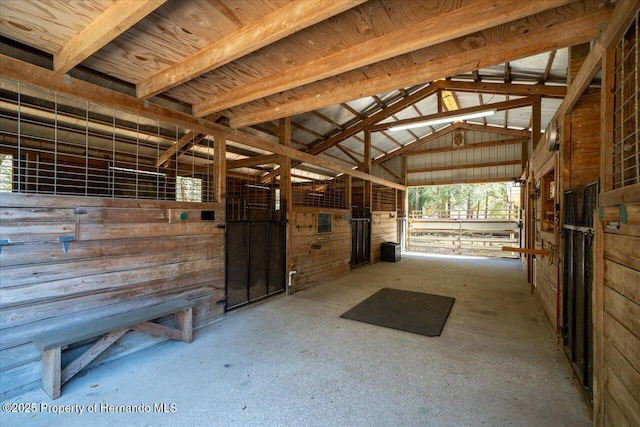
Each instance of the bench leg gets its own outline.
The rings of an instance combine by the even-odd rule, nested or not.
[[[43,390],[54,400],[60,397],[61,391],[61,347],[57,347],[52,349],[43,351],[42,358],[42,366],[41,381]]]
[[[128,328],[123,328],[109,333],[96,342],[87,350],[81,355],[74,360],[62,371],[60,380],[61,384],[65,383],[97,357],[131,329]]]
[[[189,308],[182,311],[175,313],[175,320],[177,325],[181,332],[181,340],[187,343],[191,343],[193,340],[193,332],[192,308]]]

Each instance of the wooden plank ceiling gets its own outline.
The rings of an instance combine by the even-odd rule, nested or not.
[[[364,166],[363,130],[373,127],[371,155],[375,164],[394,157],[447,126],[441,125],[390,133],[388,124],[400,120],[409,121],[457,110],[465,111],[496,103],[512,105],[489,118],[476,119],[474,123],[490,131],[495,128],[527,130],[532,128],[532,107],[509,103],[532,95],[541,97],[542,130],[556,111],[567,90],[568,47],[597,39],[601,23],[606,23],[614,5],[598,0],[534,0],[526,1],[498,0],[209,0],[89,0],[81,2],[46,0],[0,2],[1,53],[102,85],[134,93],[140,98],[179,109],[278,142],[281,118],[292,117],[292,147],[351,168]],[[267,176],[275,165],[274,156],[265,156],[262,166],[259,158],[229,165],[252,169]],[[229,146],[230,162],[266,154],[257,150],[235,150]]]

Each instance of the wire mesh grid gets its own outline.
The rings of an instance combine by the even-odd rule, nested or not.
[[[379,184],[373,183],[372,186],[372,210],[377,211],[396,211],[396,190],[392,188]]]
[[[176,126],[30,86],[22,83],[3,80],[0,84],[0,191],[9,192],[183,201],[214,201],[213,184],[213,143],[206,137]],[[179,142],[181,147],[169,156],[167,150]]]
[[[292,200],[294,206],[303,207],[315,207],[335,209],[347,209],[346,202],[346,194],[345,190],[346,178],[344,174],[326,179],[305,179],[300,182],[292,183]]]
[[[261,183],[259,177],[253,178],[248,178],[227,177],[226,186],[226,199],[227,219],[231,221],[235,220],[270,219],[279,219],[282,213],[280,208],[281,203],[279,186],[275,183],[267,184]]]
[[[614,101],[613,179],[614,189],[638,183],[640,182],[640,148],[638,128],[640,124],[639,113],[639,99],[640,81],[638,38],[638,12],[636,17],[615,49],[615,65],[614,78],[615,82]]]

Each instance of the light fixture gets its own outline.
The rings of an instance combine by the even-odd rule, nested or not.
[[[472,113],[456,115],[430,120],[420,122],[410,123],[394,126],[389,127],[388,131],[396,131],[409,129],[439,124],[456,122],[470,119],[490,116],[495,114],[497,110],[495,109]]]

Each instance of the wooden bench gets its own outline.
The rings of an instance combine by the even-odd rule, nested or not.
[[[192,313],[193,303],[185,300],[176,300],[156,305],[134,310],[118,315],[86,322],[61,329],[44,333],[34,338],[33,342],[42,352],[42,372],[41,381],[43,390],[53,399],[60,397],[62,385],[68,381],[76,374],[125,334],[132,330],[139,331],[166,338],[183,341],[188,343],[192,342]],[[104,335],[86,351],[70,363],[65,369],[61,371],[61,354],[62,348],[77,342],[96,337]],[[174,313],[177,328],[170,328],[150,321]]]

